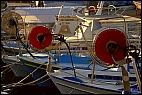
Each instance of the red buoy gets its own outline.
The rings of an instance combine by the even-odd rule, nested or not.
[[[39,50],[41,50],[47,47],[51,44],[52,40],[52,36],[51,32],[50,32],[48,27],[42,26],[37,26],[33,28],[32,29],[30,33],[29,32],[28,38],[29,44],[33,45],[31,46]]]
[[[103,30],[95,37],[94,44],[94,51],[97,57],[101,62],[103,65],[108,66],[114,64],[115,64],[112,58],[112,54],[115,60],[116,61],[120,61],[124,59],[126,55],[125,56],[125,52],[124,50],[127,46],[127,40],[125,35],[124,32],[119,29],[113,28],[108,28]]]

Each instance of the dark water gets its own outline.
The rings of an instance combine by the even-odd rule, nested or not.
[[[10,70],[8,71],[2,75],[1,80],[1,95],[3,91],[4,92],[8,93],[8,95],[47,95],[52,94],[50,95],[59,94],[61,93],[59,91],[50,79],[48,82],[49,82],[49,86],[47,87],[40,87],[33,85],[20,86],[16,87],[8,88],[3,88],[2,85],[10,84],[11,83],[15,83],[21,80],[22,79],[24,78],[20,77],[15,77],[12,71]],[[30,77],[27,79],[25,79],[27,80],[22,83],[24,83],[29,82],[34,80]],[[6,90],[8,91],[5,91]]]

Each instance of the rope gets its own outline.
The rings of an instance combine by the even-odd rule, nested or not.
[[[124,64],[119,64],[120,68],[121,66],[122,72],[122,77],[124,89],[125,92],[129,92],[130,90],[130,84],[128,72],[123,65]],[[112,58],[115,64],[118,64],[115,60],[112,54]]]
[[[32,72],[20,81],[18,82],[17,83],[17,84],[22,82],[26,79],[36,71],[42,66],[42,64],[38,67]]]
[[[18,62],[13,63],[14,62],[10,62],[8,63],[12,63],[7,65],[1,67],[1,69],[4,68],[8,67],[12,65],[19,64]]]
[[[7,68],[1,72],[1,75],[4,75],[2,74],[8,70],[10,70],[10,68]]]
[[[33,81],[26,83],[19,83],[21,82],[17,83],[14,83],[3,86],[9,88],[11,87],[14,87],[27,85],[33,84],[39,81],[45,77],[49,75],[47,74],[46,74],[41,77]],[[38,83],[40,84],[44,82],[49,80],[51,78],[49,78],[45,80]]]
[[[132,63],[136,76],[137,81],[136,81],[140,91],[141,93],[141,82],[140,75],[137,69],[136,64],[134,58],[132,58]]]

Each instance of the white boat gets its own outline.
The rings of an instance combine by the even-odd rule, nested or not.
[[[58,70],[54,70],[54,72],[51,72],[47,71],[47,72],[54,83],[63,95],[64,94],[122,94],[123,90],[125,90],[122,80],[125,80],[122,75],[123,69],[121,73],[121,70],[114,71],[108,70],[105,71],[97,70],[98,69],[96,66],[96,70],[77,69],[76,69],[72,67],[70,68],[63,68]],[[131,35],[129,31],[131,31],[127,25],[131,24],[131,21],[134,21],[134,19],[127,17],[129,16],[124,16],[116,15],[118,16],[113,16],[107,17],[101,16],[81,17],[77,16],[81,19],[89,22],[89,21],[92,22],[96,20],[96,21],[101,22],[101,26],[104,27],[108,27],[108,32],[110,28],[117,29],[123,30],[123,34],[128,33],[127,36],[127,40],[131,42],[129,43],[132,44],[131,41]],[[130,92],[135,93],[141,93],[138,89],[133,88],[137,85],[136,81],[130,81]],[[106,28],[102,28],[97,31],[91,31],[85,32],[83,30],[81,31],[85,33],[92,32],[94,32],[89,34],[91,34],[96,33],[92,36],[95,39],[94,35],[98,36],[97,32],[98,33],[101,33]],[[83,35],[83,33],[82,34],[82,35],[84,39],[86,38],[86,44],[88,39],[93,39],[86,34]],[[137,77],[135,74],[129,73],[129,79],[131,79],[131,77]],[[92,27],[88,26],[85,31],[87,31],[88,28],[90,28],[89,30],[93,30],[94,27],[91,28]],[[93,75],[93,70],[95,74],[93,77]],[[92,78],[96,75],[95,79]],[[84,28],[83,24],[82,27],[83,28]],[[96,60],[95,63],[97,63]],[[134,89],[136,90],[134,92]],[[127,93],[127,92],[128,91],[124,92]],[[90,75],[91,74],[92,74],[92,76]],[[91,76],[91,78],[89,77],[90,76]],[[104,76],[105,78],[102,77]],[[132,31],[131,33],[133,33]],[[87,43],[86,45],[88,45]],[[135,43],[134,45],[136,45]],[[140,43],[139,45],[141,45]],[[117,67],[116,69],[118,69]],[[100,77],[102,78],[99,78]],[[138,84],[139,86],[139,83]]]
[[[101,70],[96,71],[96,77],[99,76],[97,77],[101,76],[100,80],[96,78],[95,81],[92,81],[89,77],[92,71],[89,69],[77,68],[73,67],[75,68],[76,75],[75,77],[73,70],[75,70],[68,65],[68,67],[62,67],[62,68],[58,70],[54,70],[54,73],[50,72],[48,72],[51,78],[55,84],[61,92],[61,93],[66,94],[74,93],[77,94],[84,93],[103,94],[103,93],[110,94],[121,94],[121,93],[123,89],[123,85],[117,80],[121,80],[121,72],[115,72],[110,70],[106,71],[100,71],[104,69],[96,68]],[[94,15],[96,16],[86,17],[85,16],[81,17],[77,16],[80,20],[85,22],[86,23],[82,23],[83,33],[80,29],[77,33],[81,35],[81,36],[79,39],[76,35],[69,37],[67,37],[67,42],[76,41],[77,43],[80,42],[86,38],[87,42],[91,40],[92,42],[95,35],[96,37],[96,34],[99,30],[102,27],[106,27],[106,26],[110,28],[115,28],[119,26],[120,29],[125,30],[126,33],[129,33],[129,31],[128,27],[126,28],[127,24],[129,27],[130,22],[134,19],[137,24],[139,24],[140,19],[135,18],[127,16],[115,16],[117,17],[110,16],[106,16],[104,19],[104,16],[100,16]],[[100,26],[99,29],[95,27],[96,22],[97,22],[101,23],[101,27]],[[38,63],[40,66],[41,60],[40,63],[37,59],[36,62],[33,60],[29,59],[28,61]],[[34,20],[33,22],[41,23],[42,19],[40,19],[40,20],[36,18],[35,22]],[[134,73],[129,76],[131,77],[135,77]],[[113,81],[112,80],[113,77],[119,79],[117,79]],[[21,57],[25,60],[26,60],[29,58]],[[135,86],[135,82],[132,82],[131,84]],[[103,80],[102,76],[106,76]],[[23,8],[22,11],[24,9],[28,10],[29,9]],[[58,16],[63,18],[65,16]],[[26,13],[26,11],[23,17],[24,18]],[[69,22],[68,20],[64,22]],[[19,9],[20,11],[22,10],[21,9]],[[125,23],[126,25],[124,28]],[[111,19],[114,18],[113,20]],[[117,23],[120,22],[119,24]],[[60,7],[59,9],[61,9]],[[100,11],[99,13],[101,13]],[[54,17],[53,15],[52,17]],[[30,22],[32,23],[32,21]],[[86,42],[85,40],[84,42]],[[117,67],[116,69],[118,69]],[[53,22],[53,19],[52,20]],[[111,20],[108,20],[109,19]]]
[[[48,62],[50,56],[51,60],[50,60],[53,66],[53,68],[55,68],[60,69],[60,65],[62,67],[69,67],[72,65],[68,63],[71,63],[70,56],[69,54],[63,54],[57,55],[59,54],[54,54],[38,53],[30,53],[36,58],[32,58],[28,53],[25,54],[19,55],[17,56],[20,61],[25,65],[29,66],[30,67],[40,67],[38,66],[42,65],[40,69],[46,70],[48,66]],[[82,67],[86,68],[84,67],[88,68],[87,67],[92,60],[91,59],[89,56],[84,56],[74,55],[70,55],[72,56],[72,60],[74,63],[75,68],[82,68],[80,67],[84,68]]]
[[[114,80],[103,78],[103,76],[108,75],[108,77],[116,78],[121,76],[121,73],[119,72],[100,71],[95,71],[96,75],[100,74],[102,78],[99,79],[95,78],[93,82],[92,82],[91,78],[88,77],[88,73],[89,74],[93,72],[91,70],[75,69],[77,76],[77,77],[74,76],[73,71],[74,70],[58,70],[57,72],[57,70],[53,73],[49,73],[50,77],[54,83],[63,95],[64,94],[121,94],[123,90],[123,85],[121,84],[123,84],[121,80]],[[132,86],[136,85],[133,81],[131,84]]]

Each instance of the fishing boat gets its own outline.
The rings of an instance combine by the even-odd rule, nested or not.
[[[57,70],[53,73],[50,73],[50,77],[62,94],[93,94],[121,94],[123,89],[123,87],[121,79],[121,75],[120,71],[119,74],[115,72],[101,71],[97,71],[96,74],[96,79],[95,77],[94,82],[91,82],[91,78],[88,77],[88,73],[89,74],[93,71],[89,70],[75,69],[77,74],[77,77],[74,76],[73,71],[74,70],[67,70],[63,69],[65,70]],[[131,82],[131,85],[134,86],[136,85],[135,82]],[[117,76],[114,76],[115,75]],[[114,80],[115,79],[117,80]]]
[[[60,67],[58,66],[65,67],[70,67],[70,64],[67,63],[71,63],[70,56],[69,54],[60,54],[62,55],[55,54],[49,55],[45,53],[32,53],[32,55],[36,58],[32,58],[29,54],[23,54],[18,56],[18,59],[24,64],[30,67],[40,67],[38,66],[43,65],[39,68],[45,70],[46,70],[48,66],[48,63],[49,57],[51,58],[51,62],[53,66],[54,69],[60,69]],[[92,60],[91,59],[88,55],[88,57],[86,56],[72,55],[72,59],[74,63],[76,68],[83,67],[84,64],[84,67],[87,67]]]
[[[62,94],[121,94],[124,91],[124,93],[141,93],[141,91],[140,91],[141,87],[140,84],[141,84],[139,76],[137,75],[138,73],[137,70],[135,70],[136,68],[133,66],[133,68],[135,72],[135,74],[130,73],[128,74],[127,70],[125,68],[123,65],[120,66],[121,67],[121,70],[120,71],[119,70],[115,72],[114,71],[101,71],[101,70],[95,70],[94,68],[96,67],[94,66],[94,68],[92,68],[92,70],[86,70],[86,69],[76,69],[74,66],[70,67],[70,68],[63,68],[58,70],[54,70],[54,72],[49,72],[48,70],[47,73],[48,73],[53,82],[53,81]],[[108,23],[110,18],[110,22],[113,18],[116,18],[114,22],[117,25],[112,27],[112,24],[107,24],[107,27],[110,27],[106,29],[106,28],[102,28],[96,32],[96,34],[94,44],[98,44],[93,47],[98,48],[98,51],[96,49],[93,49],[97,51],[95,53],[101,54],[99,55],[100,58],[98,58],[97,54],[95,56],[92,57],[94,58],[94,62],[96,63],[99,63],[101,66],[108,67],[110,68],[114,66],[112,63],[109,67],[109,59],[106,58],[109,57],[109,56],[106,55],[109,53],[109,51],[105,52],[105,49],[104,48],[107,48],[107,41],[109,41],[108,43],[112,43],[115,44],[115,41],[113,41],[115,38],[117,41],[116,43],[119,43],[119,41],[120,41],[125,38],[123,38],[123,36],[117,35],[117,36],[120,36],[120,38],[118,38],[115,36],[115,32],[114,31],[117,31],[117,29],[120,30],[119,32],[122,31],[122,29],[124,29],[124,31],[122,32],[122,34],[124,33],[127,33],[125,29],[129,28],[126,25],[128,19],[127,18],[125,19],[125,17],[123,18],[124,21],[120,23],[123,23],[123,24],[121,28],[117,28],[118,23],[120,19],[117,19],[117,16],[109,17],[102,17],[102,20],[105,21],[105,19],[107,19]],[[112,34],[114,33],[114,35],[113,36],[105,37],[105,35],[107,35],[108,32],[108,35],[111,35],[111,33],[109,34],[110,31],[111,31],[111,29],[114,29],[114,31],[112,31]],[[90,19],[91,20],[92,18],[97,19],[97,16],[94,17],[86,17],[86,19]],[[133,81],[132,77],[135,77],[137,81],[139,81],[137,84],[136,81]],[[130,40],[131,35],[128,35],[127,37],[128,41]],[[121,60],[120,63],[125,63],[124,60],[123,61]],[[97,43],[97,38],[99,39],[100,42]],[[116,62],[115,59],[113,57],[112,58],[115,63]],[[85,17],[82,18],[80,17],[80,18],[85,20]],[[101,23],[102,26],[104,26],[104,24],[103,23]],[[122,57],[121,53],[120,55],[118,54],[118,56],[121,56]],[[123,45],[125,45],[126,43],[123,43]],[[94,55],[90,52],[91,55]],[[101,15],[99,19],[101,19]],[[101,44],[101,40],[103,44]],[[106,34],[105,34],[105,31],[106,31]],[[102,34],[101,36],[99,34]],[[111,37],[114,39],[111,39]],[[107,40],[105,43],[105,40]],[[122,44],[120,44],[120,47]],[[110,56],[110,59],[111,59],[111,56]],[[112,37],[115,36],[114,38]],[[99,39],[100,37],[101,39]],[[119,39],[118,41],[117,39]],[[121,51],[119,51],[120,53]],[[102,62],[101,60],[103,60]],[[106,65],[104,66],[104,64]],[[103,76],[105,77],[103,78]],[[94,79],[94,77],[96,78]],[[116,63],[119,64],[119,63]],[[130,21],[130,19],[129,20]],[[83,31],[83,29],[82,30]],[[87,42],[87,40],[86,41]],[[133,62],[135,64],[135,63]]]
[[[44,65],[40,66],[41,65],[40,61],[39,60],[38,58],[37,60],[35,59],[31,59],[31,60],[34,60],[34,64],[35,63],[33,67],[32,62],[32,61],[31,62],[26,60],[29,60],[27,57],[25,61],[23,57],[23,60],[19,58],[19,55],[16,56],[3,56],[3,60],[2,58],[3,62],[5,62],[8,66],[9,64],[9,66],[13,72],[15,76],[15,77],[19,77],[27,79],[30,75],[35,82],[31,83],[34,84],[40,87],[47,87],[49,86],[48,83],[49,85],[48,81],[49,83],[48,79],[49,81],[48,77],[49,78],[45,71],[45,67],[44,69],[46,62],[45,64],[42,60],[43,63],[41,63]],[[39,57],[43,57],[43,54],[42,56],[39,54],[36,55],[35,53],[35,56],[41,58]],[[38,65],[35,61],[35,60],[37,61],[38,63]],[[38,68],[39,66],[42,68]],[[25,78],[26,76],[27,78]],[[24,57],[24,54],[23,55]]]
[[[16,56],[9,56],[11,55],[7,56],[9,55],[5,56],[7,55],[3,55],[2,60],[5,64],[6,66],[10,66],[9,67],[12,71],[16,77],[22,77],[27,75],[30,74],[26,72],[25,73],[24,68],[26,68],[26,66],[20,63]]]
[[[23,29],[23,26],[26,30],[27,28],[23,25],[23,21],[25,21],[25,23],[41,23],[41,24],[43,23],[52,24],[56,22],[55,17],[55,16],[60,15],[66,15],[64,16],[59,16],[59,21],[64,18],[66,23],[67,22],[70,22],[70,19],[75,17],[73,16],[67,16],[72,12],[73,12],[74,7],[47,7],[43,8],[31,7],[33,8],[29,7],[23,7],[25,8],[19,7],[21,8],[16,7],[14,11],[13,9],[12,12],[4,13],[2,16],[2,24],[3,28],[2,26],[3,31],[7,32],[6,33],[11,35],[11,33],[15,35],[15,36],[19,36],[15,34],[17,33],[16,32],[14,26],[15,25],[11,25],[11,27],[9,27],[7,26],[9,22],[9,19],[13,19],[15,17],[19,18],[18,19],[17,28],[18,28],[18,32],[22,33]],[[45,20],[42,19],[41,14],[42,14],[45,13],[45,10],[46,11],[50,11],[46,13],[53,12],[51,16],[51,14],[46,14],[48,15],[47,18],[53,17],[52,18],[50,21],[48,18],[47,22],[43,22],[47,20],[43,19]],[[102,6],[103,6],[103,2],[100,3],[100,8],[98,8],[98,10],[97,14],[101,14]],[[39,21],[36,19],[32,20],[31,17],[29,22],[29,19],[30,15],[35,15],[39,20]],[[35,11],[41,11],[41,8],[44,12],[40,12],[41,13],[40,15],[35,14]],[[76,27],[74,26],[72,27],[68,27],[71,29],[75,29],[73,30],[71,31],[73,35]],[[22,40],[16,40],[21,42],[18,42],[23,45],[24,42],[20,41]],[[8,46],[8,50],[12,48],[11,44],[9,48]],[[26,48],[23,48],[28,52],[30,51]],[[26,13],[28,12],[31,14],[27,16]],[[4,43],[4,48],[7,49],[7,47]],[[21,50],[23,49],[19,48],[19,50],[22,54]],[[73,23],[70,25],[68,26],[71,26],[75,24]],[[54,30],[55,34],[57,29],[58,30],[58,28],[55,28],[56,29],[55,32]],[[74,15],[78,13],[73,13],[75,14],[71,14]],[[8,23],[3,23],[6,21]],[[60,21],[63,23],[64,21]],[[14,42],[13,42],[14,44],[16,43]],[[16,48],[15,46],[14,50]],[[58,25],[57,23],[56,26]],[[16,59],[18,58],[13,58]],[[18,76],[20,75],[15,75]],[[63,17],[67,17],[65,18]],[[8,19],[6,19],[7,17]],[[76,20],[75,22],[77,22]],[[17,42],[16,44],[18,44]],[[17,49],[16,50],[17,52]]]
[[[11,55],[9,54],[14,55],[16,55],[20,53],[18,52],[25,53],[28,51],[24,48],[24,46],[20,44],[22,43],[18,43],[17,41],[2,41],[2,46],[5,53]],[[30,48],[29,51],[33,52],[32,48],[31,50]]]
[[[44,55],[32,54],[37,58],[33,59],[31,55],[27,54],[22,54],[22,57],[21,55],[17,56],[19,60],[31,68],[37,69],[41,69],[38,71],[40,72],[33,74],[36,76],[35,79],[42,77],[39,75],[44,74],[45,74],[45,69],[47,70],[50,77],[56,85],[60,91],[64,94],[73,93],[108,93],[108,94],[112,93],[117,94],[122,92],[123,88],[122,82],[118,82],[118,81],[124,79],[121,77],[121,73],[118,69],[117,73],[110,69],[109,69],[107,73],[102,66],[96,65],[97,69],[98,69],[96,75],[96,81],[92,81],[93,80],[94,80],[91,74],[91,69],[89,68],[90,58],[86,62],[86,56],[84,59],[84,56],[78,57],[74,55],[72,55],[74,65],[70,64],[70,65],[66,63],[73,63],[69,60],[65,61],[64,59],[70,59],[70,55],[61,54],[61,55],[54,56],[56,60],[50,60],[49,56],[42,54]],[[123,26],[125,25],[125,24],[129,26],[131,23],[131,21],[135,23],[137,24],[141,24],[139,19],[128,16],[107,16],[109,17],[100,16],[102,11],[102,6],[96,13],[96,15],[94,15],[86,17],[82,16],[83,17],[77,16],[66,16],[58,15],[56,21],[58,22],[54,25],[58,26],[59,25],[60,27],[55,28],[55,32],[53,28],[53,33],[61,33],[57,30],[68,30],[68,27],[60,26],[60,23],[64,24],[65,23],[70,26],[70,22],[72,26],[73,22],[69,20],[76,19],[81,21],[77,22],[83,29],[84,30],[78,29],[77,28],[78,31],[73,31],[77,29],[75,29],[75,27],[72,28],[73,32],[71,30],[71,37],[70,35],[66,37],[66,42],[69,43],[75,41],[76,43],[80,42],[84,42],[86,46],[86,42],[90,42],[91,43],[87,46],[90,46],[91,48],[93,40],[100,28],[101,30],[102,28],[103,27],[114,28],[118,27],[128,33],[129,33],[129,29]],[[136,76],[132,73],[130,76],[131,83],[133,88],[133,85],[136,86],[134,81],[136,80]],[[35,41],[40,42],[39,38],[37,34],[33,36],[36,37]],[[77,61],[75,60],[80,58],[83,59],[83,62]],[[41,43],[37,43],[41,46],[37,49],[43,49],[42,46]],[[20,9],[17,8],[17,12],[19,10],[27,10],[26,8]],[[84,62],[86,64],[87,62],[87,67],[83,68],[83,67]],[[51,62],[56,64],[52,67],[52,65],[48,64]],[[60,64],[58,68],[54,67],[57,66],[57,65],[57,61]],[[38,23],[42,23],[42,19],[38,21],[36,20]],[[46,58],[46,61],[42,60],[39,59]],[[34,48],[34,46],[30,40],[28,40],[33,46]],[[97,23],[99,27],[96,27],[96,21]],[[47,37],[51,37],[51,35],[47,35]],[[63,8],[62,7],[57,9],[59,10]],[[52,18],[52,23],[55,22]],[[132,27],[131,31],[135,30]],[[116,80],[111,80],[116,77]],[[26,13],[26,11],[23,17],[24,18]],[[132,38],[129,34],[128,37]],[[103,6],[103,3],[99,5]],[[132,21],[132,19],[135,19],[135,21]],[[48,44],[52,44],[49,41]],[[80,37],[77,36],[79,33]],[[53,69],[50,69],[50,65],[52,68]],[[44,73],[43,70],[40,70],[44,68]],[[138,40],[138,45],[139,43],[139,38]],[[90,75],[91,76],[91,82],[90,79]],[[74,74],[73,70],[74,71],[76,72]],[[102,75],[103,76],[105,77],[103,79]],[[43,41],[41,38],[41,42]],[[74,84],[73,85],[73,86],[70,85]],[[113,20],[111,19],[114,18]],[[51,21],[46,21],[49,22]],[[31,38],[33,37],[32,35]],[[81,41],[84,40],[86,41]],[[43,84],[46,85],[48,84]]]
[[[75,68],[71,67],[65,68],[65,67],[63,68],[58,70],[54,70],[54,72],[47,72],[52,80],[55,84],[62,94],[105,94],[120,94],[122,93],[124,89],[122,79],[123,81],[123,75],[122,77],[121,71],[118,70],[118,68],[112,68],[117,70],[116,71],[114,70],[95,70],[94,73],[93,80],[92,77],[92,69]],[[136,75],[133,73],[129,73],[129,77],[131,88],[130,87],[131,91],[129,92],[134,93],[139,93],[139,91],[137,87],[136,80]],[[97,69],[98,69],[97,65],[96,68]]]

